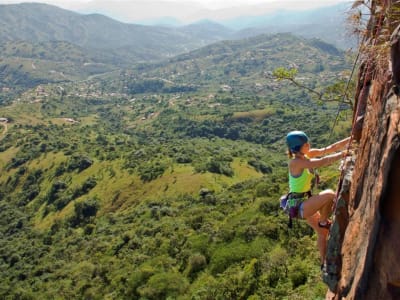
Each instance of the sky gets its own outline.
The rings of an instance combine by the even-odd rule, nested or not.
[[[55,5],[70,10],[82,13],[100,13],[124,22],[133,22],[138,20],[155,19],[163,17],[171,17],[184,22],[191,22],[207,18],[217,20],[232,18],[243,15],[256,15],[279,9],[309,9],[314,7],[318,7],[332,5],[343,2],[348,2],[352,0],[245,0],[112,0],[43,0],[39,1],[31,0],[22,1],[14,0],[0,0],[0,4],[12,4],[26,2],[40,2]]]

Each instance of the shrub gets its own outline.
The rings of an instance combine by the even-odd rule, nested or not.
[[[55,207],[58,211],[62,210],[65,206],[67,206],[70,201],[72,201],[72,198],[69,196],[62,196],[64,197],[60,197],[53,202],[55,203],[53,203]]]
[[[212,173],[220,174],[225,175],[231,177],[234,175],[234,172],[230,165],[228,161],[222,161],[215,158],[211,158],[207,163],[206,166],[206,170]]]
[[[301,285],[303,285],[307,282],[309,270],[305,261],[297,261],[289,267],[289,277],[291,282],[294,289]]]
[[[139,168],[139,173],[140,177],[143,182],[148,182],[153,180],[163,175],[163,174],[166,169],[166,165],[160,162],[152,162],[154,163],[149,163],[144,165]]]
[[[254,159],[250,159],[248,162],[248,164],[255,168],[256,170],[261,172],[264,174],[268,174],[272,173],[272,167],[268,166],[267,164],[262,161]]]
[[[264,200],[260,203],[259,208],[259,209],[263,214],[268,215],[276,215],[279,210],[279,199],[273,199],[269,198],[269,199]]]
[[[196,252],[202,254],[206,257],[209,257],[210,245],[210,239],[208,235],[204,234],[196,234],[198,235],[193,235],[188,238],[188,245],[190,245],[190,247],[191,251]]]
[[[46,202],[49,204],[51,204],[55,202],[59,197],[60,196],[59,193],[63,191],[67,188],[67,184],[65,182],[61,181],[57,181],[51,186],[50,190],[46,196]]]
[[[258,197],[261,197],[270,196],[269,193],[269,187],[270,183],[264,182],[262,182],[258,184],[257,185],[255,190],[257,198]]]
[[[76,189],[73,193],[73,194],[72,198],[75,199],[85,194],[86,194],[97,185],[97,182],[95,178],[91,177],[89,177],[82,185],[82,186]]]
[[[139,270],[134,270],[131,276],[128,280],[128,288],[127,295],[131,297],[132,299],[136,299],[140,298],[139,292],[138,290],[140,287],[145,285],[145,284],[152,275],[154,275],[155,271],[152,266],[143,265],[145,266],[141,266]]]
[[[78,170],[78,172],[80,172],[86,169],[92,165],[93,163],[93,161],[89,158],[85,156],[73,156],[68,162],[67,166],[67,170],[70,171]]]
[[[39,170],[32,171],[27,177],[25,182],[22,188],[24,189],[22,190],[28,190],[31,186],[40,182],[43,172],[43,171],[39,169]]]
[[[97,212],[99,207],[98,203],[96,199],[88,199],[88,200],[81,202],[79,202],[75,203],[74,210],[74,215],[71,217],[70,222],[72,226],[78,226],[82,224],[90,223],[91,218],[95,216]]]
[[[176,298],[184,293],[187,289],[189,285],[187,281],[180,273],[174,272],[170,272],[166,273],[159,273],[152,276],[144,286],[138,289],[141,296],[145,298],[157,300],[159,299]]]
[[[227,268],[233,264],[240,262],[247,259],[256,258],[260,256],[264,253],[264,249],[266,245],[264,241],[257,239],[250,243],[246,243],[236,240],[231,243],[219,246],[212,255],[210,265],[212,274],[216,274],[221,273]]]
[[[17,156],[12,158],[10,162],[7,164],[6,169],[7,171],[11,169],[16,168],[26,163],[30,158],[28,154],[17,154]]]
[[[216,198],[214,194],[214,191],[209,190],[205,188],[203,188],[199,191],[200,199],[206,204],[211,205],[215,205],[216,203]]]
[[[65,165],[66,164],[62,163],[56,168],[54,175],[57,177],[60,176],[65,173],[66,169]]]
[[[176,159],[176,162],[181,164],[190,163],[192,162],[192,160],[188,155],[184,154],[179,154]]]
[[[250,242],[256,238],[258,234],[258,230],[256,226],[252,225],[248,225],[250,226],[246,226],[244,230],[243,237],[246,242]]]
[[[202,270],[206,267],[207,263],[207,260],[205,256],[201,254],[197,253],[197,254],[192,255],[189,259],[187,271],[188,276],[191,278],[193,278],[195,274]]]

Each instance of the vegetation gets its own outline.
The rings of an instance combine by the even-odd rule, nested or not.
[[[284,82],[272,81],[267,75],[280,65],[297,64],[298,72],[309,85],[323,89],[349,67],[342,53],[325,52],[308,41],[286,35],[262,36],[249,40],[219,43],[162,63],[141,65],[81,81],[59,84],[43,84],[18,95],[11,104],[0,107],[0,116],[10,119],[7,132],[0,138],[0,277],[0,294],[2,298],[19,299],[264,299],[320,299],[327,290],[321,281],[315,237],[305,223],[297,222],[292,230],[287,229],[287,217],[279,211],[279,196],[287,191],[287,174],[284,137],[289,130],[300,129],[307,131],[317,147],[347,135],[349,125],[344,110],[330,137],[337,107],[335,103],[315,103],[309,94]],[[338,173],[335,166],[322,172],[321,188],[334,186]],[[324,68],[314,69],[316,63]],[[297,53],[291,49],[304,49]]]

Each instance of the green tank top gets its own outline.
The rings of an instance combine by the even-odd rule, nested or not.
[[[296,177],[292,176],[289,170],[289,186],[290,192],[295,193],[302,193],[307,192],[311,190],[311,183],[314,176],[315,175],[309,171],[311,170],[307,169],[303,169],[303,171],[301,175]]]

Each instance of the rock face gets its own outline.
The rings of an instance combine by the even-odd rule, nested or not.
[[[372,15],[369,25],[369,38],[366,43],[372,50],[368,52],[360,70],[358,91],[356,95],[356,101],[362,109],[353,115],[355,119],[362,117],[363,121],[354,126],[354,139],[359,142],[357,154],[353,169],[347,168],[338,202],[335,217],[328,244],[327,265],[327,272],[324,276],[324,280],[328,285],[330,291],[327,295],[326,299],[361,299],[365,300],[388,299],[400,299],[400,100],[400,33],[399,16],[390,20],[390,10],[399,9],[400,1],[370,1],[377,13]],[[386,43],[390,39],[390,46],[387,57],[389,64],[385,69],[379,61],[375,52],[378,47],[376,41],[381,41],[383,36],[379,30],[385,26],[392,29],[392,35],[387,35]],[[378,11],[387,12],[380,15]]]

